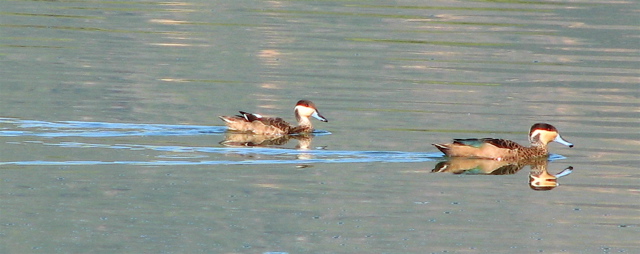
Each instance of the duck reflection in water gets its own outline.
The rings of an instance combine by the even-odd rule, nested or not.
[[[573,167],[569,166],[559,173],[551,175],[547,170],[548,162],[546,158],[541,158],[530,160],[518,160],[504,161],[481,159],[477,159],[458,157],[453,157],[448,160],[438,163],[431,172],[447,172],[455,174],[490,175],[504,175],[515,174],[529,164],[531,169],[529,173],[529,185],[532,189],[537,191],[553,189],[558,186],[557,179],[558,178],[568,175],[572,172]]]
[[[295,148],[302,150],[309,150],[314,135],[309,134],[287,135],[258,135],[249,133],[231,132],[227,132],[225,136],[225,140],[221,141],[219,144],[230,147],[276,147],[283,146],[289,142],[292,139],[299,141]]]
[[[540,191],[544,191],[551,190],[558,186],[557,179],[558,178],[568,175],[573,172],[573,167],[569,166],[562,171],[556,174],[552,175],[547,171],[547,165],[545,162],[544,166],[537,167],[531,166],[531,170],[529,174],[529,185],[533,190]]]
[[[299,141],[295,148],[296,149],[302,151],[310,150],[312,139],[313,141],[313,135],[309,134],[287,135],[258,135],[249,133],[227,132],[224,140],[220,142],[221,145],[229,147],[266,147],[288,149],[282,146],[284,146],[292,139]],[[313,159],[314,157],[313,153],[301,152],[295,155],[297,160],[306,160]],[[301,168],[311,167],[307,164],[300,164],[296,167]],[[231,153],[240,156],[248,156],[239,154]]]

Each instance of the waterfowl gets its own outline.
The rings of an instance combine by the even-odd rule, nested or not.
[[[309,133],[313,131],[313,126],[309,117],[313,117],[323,122],[329,122],[326,118],[320,114],[314,103],[308,100],[299,100],[294,108],[294,113],[298,124],[297,126],[293,126],[281,118],[270,118],[264,117],[258,114],[248,113],[240,110],[240,115],[230,116],[219,116],[226,124],[230,130],[242,132],[247,132],[260,135],[282,135],[304,133]]]
[[[544,156],[548,156],[547,144],[553,141],[573,148],[573,144],[563,139],[559,134],[556,128],[550,124],[542,123],[536,123],[531,128],[529,134],[530,147],[526,147],[510,140],[490,138],[474,139],[454,139],[452,143],[444,144],[432,144],[447,156],[452,157],[465,157],[489,159],[500,160],[519,160],[530,159]]]

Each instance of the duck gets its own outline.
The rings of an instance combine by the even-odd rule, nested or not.
[[[531,128],[529,134],[530,147],[523,146],[511,140],[488,138],[454,139],[452,143],[440,144],[432,144],[448,157],[462,157],[501,160],[522,160],[531,159],[548,156],[548,151],[547,144],[554,141],[572,148],[573,144],[562,138],[555,127],[546,123],[534,123]]]
[[[314,103],[309,100],[299,100],[294,107],[294,112],[298,125],[294,126],[279,117],[263,117],[262,115],[240,111],[240,115],[228,116],[219,116],[225,123],[229,130],[250,133],[258,135],[276,135],[303,134],[310,134],[314,129],[310,117],[313,117],[323,122],[328,122],[327,118],[326,118],[320,114]]]

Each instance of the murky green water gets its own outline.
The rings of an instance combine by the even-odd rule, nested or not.
[[[640,94],[638,4],[633,1],[328,1],[0,1],[0,253],[454,253],[467,252],[496,253],[631,253],[640,252],[640,158]],[[575,148],[550,144],[555,159],[546,166],[552,176],[571,166],[574,171],[557,179],[559,186],[548,191],[535,191],[529,185],[529,167],[504,175],[431,173],[442,159],[433,144],[466,137],[499,137],[526,143],[528,127],[537,122],[553,123]],[[293,119],[292,105],[301,98],[314,100],[329,123],[314,122],[320,131],[312,140],[295,139],[265,147],[230,147],[218,116],[242,110]]]

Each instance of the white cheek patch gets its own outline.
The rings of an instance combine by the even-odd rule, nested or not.
[[[304,106],[297,106],[293,109],[298,112],[299,115],[303,116],[307,116],[312,115],[315,110],[309,108]]]
[[[309,117],[313,117],[321,121],[326,122],[327,122],[327,119],[320,115],[316,109],[304,106],[297,105],[294,109],[296,113],[296,117],[304,117],[308,118]]]
[[[530,142],[536,142],[540,140],[540,136],[542,135],[543,131],[541,130],[535,130],[535,131],[531,133],[530,138]]]
[[[553,141],[573,148],[573,144],[565,140],[557,133],[551,132],[544,130],[535,130],[535,131],[531,133],[530,141],[533,142],[539,142],[543,138],[545,139],[544,142],[551,142]],[[548,135],[552,135],[555,134],[555,136],[552,140]]]

